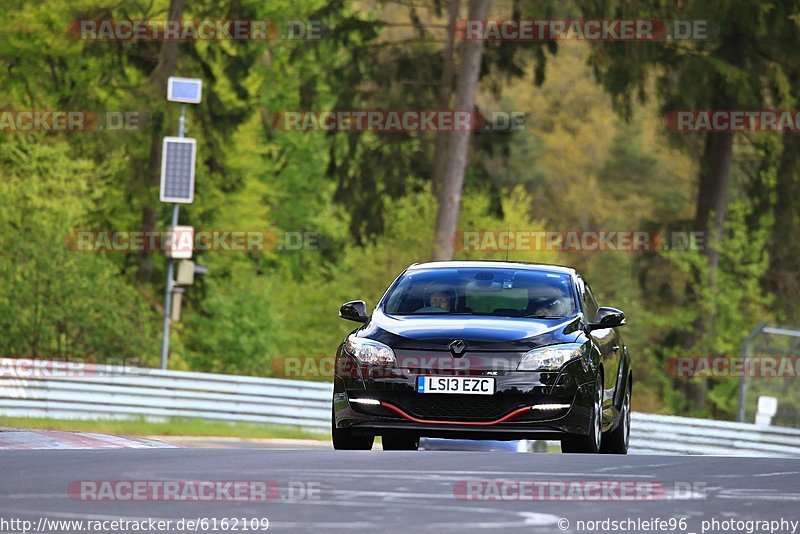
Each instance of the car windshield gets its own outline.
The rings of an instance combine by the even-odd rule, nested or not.
[[[383,312],[390,315],[482,315],[510,317],[562,318],[573,315],[577,309],[569,274],[537,270],[486,268],[437,268],[433,269],[409,271],[391,288],[384,301]]]

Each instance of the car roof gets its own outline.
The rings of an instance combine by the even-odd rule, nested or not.
[[[482,268],[511,269],[554,272],[572,275],[577,274],[574,268],[557,265],[516,262],[485,260],[474,260],[470,261],[440,261],[412,264],[407,270],[435,269],[440,268]]]

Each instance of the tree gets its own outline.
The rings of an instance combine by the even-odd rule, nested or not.
[[[580,3],[586,15],[592,17],[601,13],[619,19],[649,19],[664,20],[687,19],[711,21],[718,33],[692,41],[668,40],[653,42],[595,42],[591,61],[599,80],[613,96],[619,110],[626,115],[633,100],[657,96],[664,112],[680,109],[743,109],[758,108],[768,102],[764,85],[772,70],[771,62],[762,52],[774,45],[774,29],[785,24],[783,10],[777,8],[779,2],[716,2],[690,1],[678,6],[654,0],[635,4],[620,3],[610,0],[599,4],[587,2]],[[676,134],[672,140],[692,151],[697,151],[695,140],[700,138],[702,143],[695,210],[695,230],[712,234],[706,252],[713,268],[718,260],[714,239],[721,239],[729,195],[734,143],[734,134],[716,131],[705,134]],[[647,84],[655,76],[657,94],[648,93]]]
[[[467,130],[450,132],[447,145],[446,164],[439,190],[440,191],[433,256],[433,260],[448,260],[453,258],[453,246],[452,239],[457,227],[471,132]],[[466,40],[462,47],[462,57],[458,80],[455,109],[459,111],[473,112],[483,53],[483,41],[479,39]],[[489,0],[470,0],[469,20],[485,20],[488,8]]]
[[[455,27],[457,20],[460,0],[447,0],[448,11],[447,24],[450,31],[447,32],[445,43],[442,53],[442,65],[438,91],[438,109],[445,110],[450,109],[454,71],[454,57]],[[436,137],[434,150],[433,189],[435,195],[441,204],[441,191],[447,166],[447,151],[449,137],[444,133],[439,133]]]
[[[110,155],[106,166],[96,167],[89,160],[72,157],[66,142],[39,142],[21,136],[10,142],[0,142],[0,199],[0,228],[5,229],[0,235],[0,336],[3,355],[52,358],[89,358],[99,362],[112,358],[140,358],[142,364],[153,363],[157,344],[155,334],[156,316],[144,303],[132,285],[119,276],[114,262],[104,253],[75,249],[74,230],[87,227],[92,203],[106,195],[105,179],[112,174],[113,167],[125,164]]]

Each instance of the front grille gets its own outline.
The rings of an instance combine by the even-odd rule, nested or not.
[[[427,394],[414,394],[402,402],[400,407],[409,413],[422,419],[473,421],[488,421],[500,418],[514,410],[527,404],[523,401],[514,397],[493,395]]]

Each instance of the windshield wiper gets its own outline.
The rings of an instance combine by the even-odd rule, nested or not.
[[[542,315],[523,315],[522,318],[526,318],[547,319],[558,319],[565,318],[565,316]]]
[[[411,312],[403,315],[411,316],[415,316],[434,315],[438,316],[441,315],[461,315],[459,316],[468,315],[475,315],[468,312],[451,312],[444,310],[440,312],[433,311],[427,312]],[[397,315],[402,315],[401,313]]]

